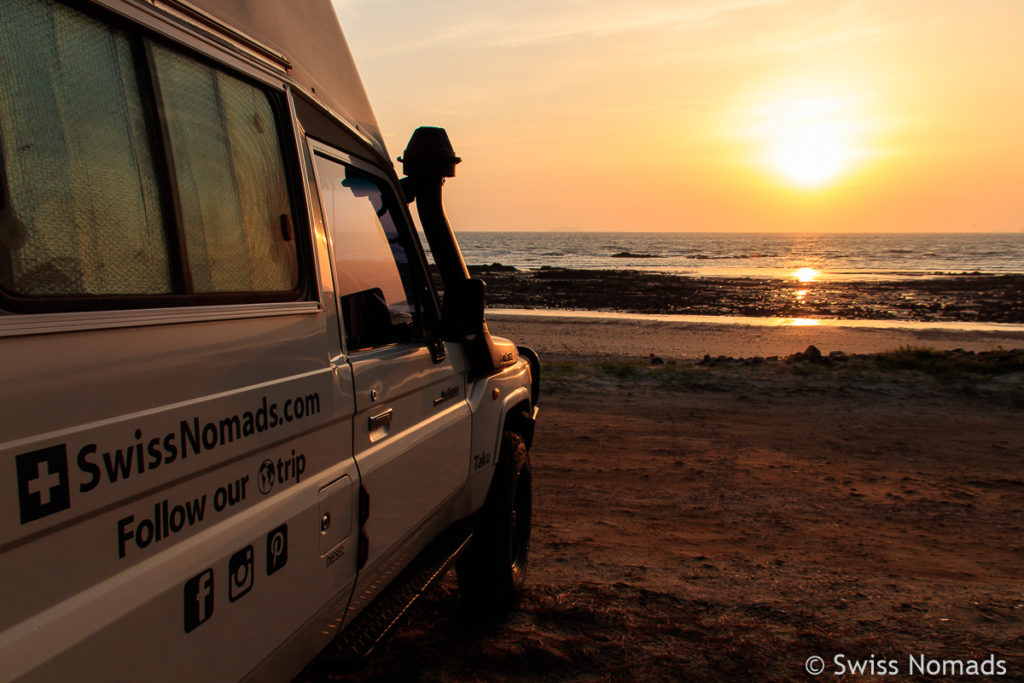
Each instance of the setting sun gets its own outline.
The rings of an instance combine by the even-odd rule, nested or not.
[[[863,125],[856,123],[855,104],[848,98],[836,96],[806,97],[783,90],[774,93],[768,103],[761,106],[755,115],[757,121],[754,131],[762,150],[761,163],[790,186],[808,190],[822,188],[836,182],[850,170],[859,153],[855,132]]]
[[[849,167],[851,152],[837,134],[825,126],[809,126],[790,131],[781,137],[771,159],[772,166],[780,174],[799,187],[808,188],[820,187],[834,180]]]

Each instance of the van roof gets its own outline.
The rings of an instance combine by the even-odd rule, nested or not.
[[[157,4],[163,4],[207,25],[209,17],[222,24],[219,28],[237,32],[284,57],[290,78],[322,105],[360,133],[387,158],[387,153],[381,133],[353,59],[330,0],[291,0],[287,2],[255,2],[243,0],[158,0]]]

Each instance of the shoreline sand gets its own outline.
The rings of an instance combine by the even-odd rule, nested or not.
[[[949,329],[942,326],[900,329],[816,325],[804,326],[785,325],[775,326],[684,322],[680,323],[651,320],[608,319],[597,316],[509,315],[491,308],[486,315],[491,332],[531,347],[544,359],[599,358],[635,359],[648,357],[652,353],[666,360],[697,360],[706,356],[755,357],[784,356],[803,351],[812,344],[825,354],[834,351],[849,353],[875,353],[907,346],[949,350],[958,348],[970,351],[1024,348],[1024,331],[1003,332]]]

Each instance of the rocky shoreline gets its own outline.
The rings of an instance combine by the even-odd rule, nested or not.
[[[547,268],[524,272],[498,263],[487,266],[470,266],[470,273],[487,281],[488,307],[496,308],[553,309],[608,311],[660,314],[915,321],[920,322],[975,322],[1024,323],[1024,275],[961,274],[888,281],[838,281],[824,280],[804,283],[794,280],[743,278],[699,278],[631,270],[594,270]]]
[[[1002,349],[977,352],[960,348],[949,350],[935,350],[930,348],[905,346],[891,351],[872,353],[848,353],[840,350],[832,351],[826,354],[812,344],[805,351],[783,356],[763,356],[737,357],[707,354],[695,365],[702,366],[741,365],[746,366],[779,363],[789,364],[808,363],[824,366],[838,366],[858,363],[862,366],[893,370],[916,370],[931,374],[954,375],[995,375],[1024,372],[1024,349]],[[664,360],[651,353],[649,358],[652,365],[660,365]]]

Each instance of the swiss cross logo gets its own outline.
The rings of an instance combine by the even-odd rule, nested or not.
[[[24,524],[66,509],[70,508],[70,491],[66,444],[54,446],[15,456],[16,466],[21,524]]]

